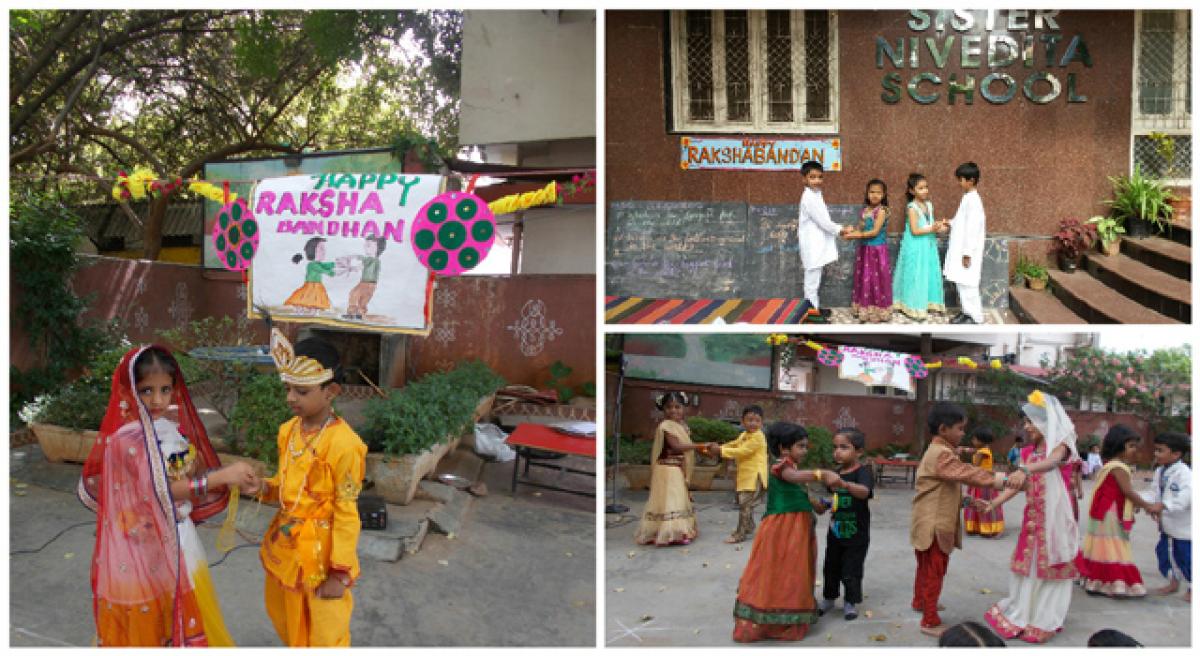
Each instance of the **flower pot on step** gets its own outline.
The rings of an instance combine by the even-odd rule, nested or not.
[[[441,459],[451,450],[450,443],[442,442],[419,454],[407,454],[399,456],[377,453],[367,453],[366,476],[375,483],[374,492],[390,504],[405,505],[411,503],[420,480],[435,470]]]
[[[1026,281],[1029,288],[1033,290],[1044,290],[1047,285],[1047,278],[1027,278]]]
[[[1130,216],[1126,220],[1125,225],[1129,236],[1136,239],[1142,239],[1150,236],[1150,223],[1139,217]]]
[[[1069,273],[1073,273],[1078,269],[1079,257],[1072,258],[1060,254],[1058,257],[1058,265],[1063,272]]]
[[[633,490],[637,490],[648,489],[650,483],[651,473],[651,466],[643,464],[632,464],[620,463],[618,471],[626,480],[628,489]]]
[[[713,481],[720,467],[719,465],[695,465],[693,469],[690,487],[688,488],[692,490],[703,491],[711,490]]]
[[[1121,245],[1119,239],[1110,242],[1101,244],[1101,251],[1107,256],[1113,257],[1119,254]]]
[[[34,434],[40,447],[49,462],[64,462],[84,463],[88,456],[98,436],[98,431],[88,430],[81,430],[50,424],[32,423],[30,427]]]

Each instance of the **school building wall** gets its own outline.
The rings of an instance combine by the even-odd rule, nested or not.
[[[935,68],[924,47],[919,68],[897,70],[885,57],[883,69],[876,68],[875,38],[930,37],[933,31],[915,33],[907,27],[908,11],[841,11],[837,13],[838,100],[839,130],[816,136],[841,138],[844,171],[825,173],[826,203],[860,205],[866,181],[877,176],[887,182],[892,205],[903,205],[905,180],[912,170],[927,174],[937,214],[951,216],[961,196],[953,174],[956,165],[973,159],[982,168],[980,190],[988,217],[988,233],[1019,236],[1052,234],[1060,220],[1102,214],[1111,189],[1106,177],[1129,172],[1134,32],[1134,11],[1062,11],[1057,18],[1063,35],[1083,35],[1094,63],[1090,69],[1075,61],[1066,68],[1047,68],[1041,45],[1033,69],[1018,64],[1002,69],[1021,83],[1030,71],[1047,70],[1062,81],[1062,96],[1046,105],[1031,104],[1019,90],[1009,103],[993,105],[981,97],[977,84],[988,72],[986,34],[977,28],[971,34],[984,34],[984,63],[979,69],[959,69],[958,39],[946,68]],[[607,11],[606,16],[606,170],[608,200],[696,200],[778,204],[798,202],[803,187],[800,171],[768,172],[686,171],[679,167],[680,134],[668,131],[666,30],[669,20],[665,11]],[[894,106],[881,100],[883,75],[896,70],[906,84],[916,72],[934,71],[943,79],[937,103],[919,106],[906,95]],[[951,74],[976,76],[974,104],[947,103],[945,82]],[[1067,103],[1066,73],[1075,73],[1077,92],[1088,97],[1085,103]],[[786,135],[715,135],[711,137],[780,137]],[[891,221],[889,232],[901,232],[901,222]],[[931,94],[933,86],[922,84],[922,92]]]
[[[433,306],[433,329],[428,337],[405,336],[392,361],[393,377],[379,383],[401,386],[407,380],[447,367],[460,360],[480,358],[510,383],[544,387],[550,365],[558,359],[574,370],[566,383],[575,386],[595,380],[594,275],[524,275],[520,276],[466,276],[439,279]],[[119,321],[133,342],[155,342],[157,330],[177,328],[205,317],[245,317],[245,288],[240,274],[171,263],[89,256],[71,283],[77,296],[95,295],[84,320]],[[12,366],[25,370],[40,363],[14,315],[10,320]],[[256,320],[251,324],[261,345],[269,340],[264,321]],[[286,323],[280,327],[294,339],[305,324]],[[21,294],[31,292],[13,288],[13,312]]]
[[[632,379],[624,381],[619,432],[643,439],[652,439],[655,428],[664,416],[654,405],[655,395],[668,390],[682,390],[699,396],[699,405],[687,408],[686,416],[699,416],[711,419],[740,419],[742,408],[751,404],[763,406],[768,423],[781,420],[808,425],[819,425],[831,430],[852,425],[863,432],[867,439],[866,450],[879,449],[891,444],[908,444],[915,450],[919,437],[915,430],[916,401],[857,395],[825,394],[803,394],[670,383]],[[1069,411],[1079,436],[1104,435],[1111,426],[1118,423],[1126,424],[1142,437],[1140,463],[1147,466],[1153,461],[1152,429],[1145,420],[1134,414]],[[992,449],[998,460],[1006,454],[1016,438],[1013,433],[997,436]],[[998,409],[988,405],[981,412],[997,417]],[[608,387],[609,398],[616,398],[611,374]],[[614,405],[608,401],[608,417],[612,417]]]

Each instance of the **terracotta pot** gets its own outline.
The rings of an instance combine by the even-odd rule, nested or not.
[[[40,447],[49,462],[65,462],[84,463],[88,456],[98,436],[98,431],[73,429],[50,424],[32,423],[30,427],[34,434]]]
[[[1047,278],[1027,278],[1026,281],[1029,288],[1033,290],[1044,290],[1047,285]]]
[[[1100,250],[1106,255],[1111,257],[1119,254],[1120,250],[1120,239],[1116,239],[1111,242],[1101,244]]]
[[[712,483],[721,465],[696,465],[693,469],[691,483],[689,487],[691,490],[706,491],[712,489]]]
[[[633,490],[637,490],[648,489],[651,476],[651,466],[643,464],[632,464],[620,463],[618,471],[626,480],[628,489]]]

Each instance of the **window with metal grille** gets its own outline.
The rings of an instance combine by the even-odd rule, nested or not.
[[[674,130],[702,132],[737,132],[824,133],[837,131],[836,12],[825,11],[745,10],[675,11],[671,13],[671,39],[673,122]]]
[[[1132,140],[1132,166],[1140,167],[1143,173],[1182,185],[1191,184],[1191,18],[1188,10],[1137,11],[1136,18],[1135,74]]]

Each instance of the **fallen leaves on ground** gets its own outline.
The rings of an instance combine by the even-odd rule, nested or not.
[[[573,552],[567,551],[566,553],[565,551],[565,556],[569,558],[572,557],[573,557]]]
[[[980,591],[981,594],[991,594],[992,590],[988,588],[981,588]]]
[[[615,592],[619,593],[623,593],[625,589],[624,587],[617,587],[616,589],[615,587]]]
[[[653,616],[647,614],[640,617],[639,620],[644,623],[646,623],[654,619]]]
[[[867,611],[864,611],[864,615],[867,619],[871,619],[874,615],[873,611],[869,610],[865,610]]]
[[[73,559],[75,555],[73,552],[68,552],[64,554],[64,559]]]
[[[448,560],[441,559],[437,561],[439,565],[444,566],[448,566],[449,564]]]
[[[876,634],[870,636],[870,640],[878,642],[884,642],[888,640],[886,634]]]

